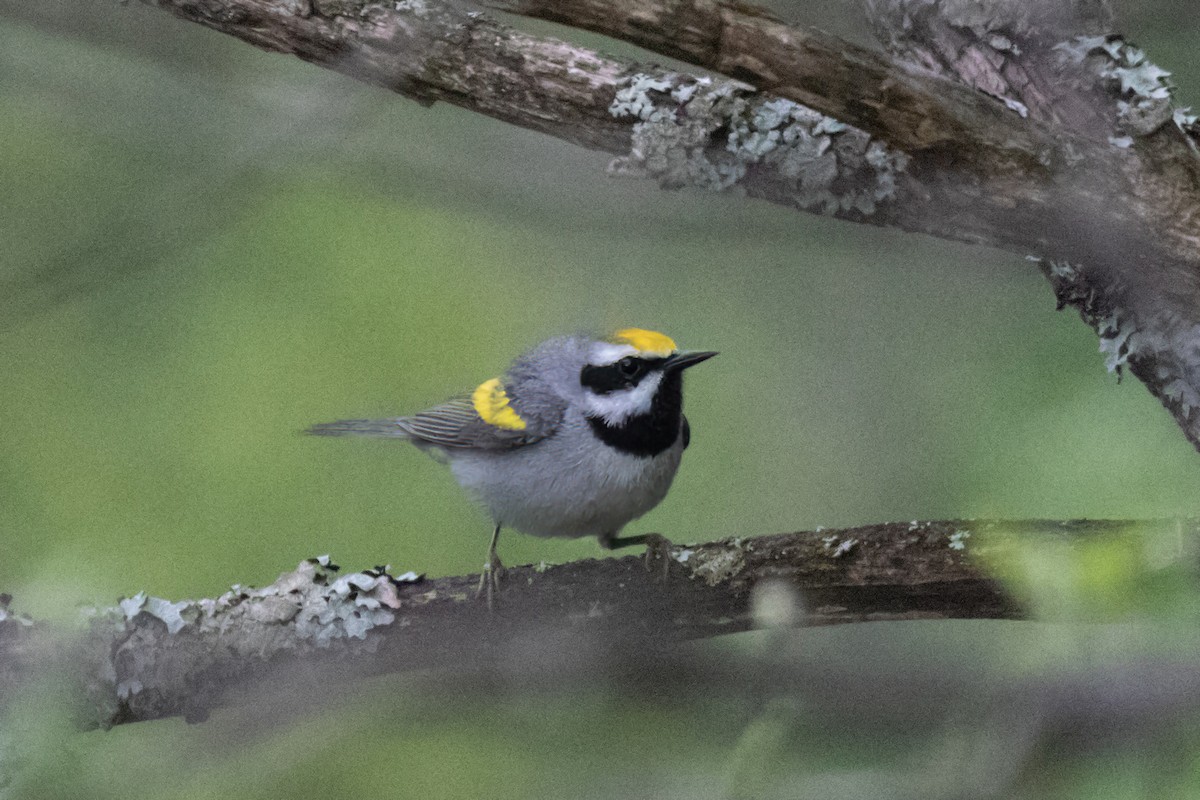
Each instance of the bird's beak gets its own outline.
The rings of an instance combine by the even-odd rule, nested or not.
[[[716,351],[689,351],[675,354],[667,358],[663,366],[664,370],[671,371],[681,370],[700,363],[718,354]]]

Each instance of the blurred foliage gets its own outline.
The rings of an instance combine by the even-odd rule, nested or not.
[[[606,179],[604,157],[441,105],[429,110],[284,57],[268,55],[136,3],[0,0],[0,393],[0,586],[38,618],[73,619],[77,602],[101,603],[142,590],[169,597],[215,595],[232,582],[262,583],[303,557],[332,551],[341,562],[447,574],[476,570],[485,553],[488,525],[436,463],[397,443],[310,440],[297,433],[313,421],[414,411],[500,372],[515,353],[553,333],[634,325],[663,329],[686,346],[719,349],[723,355],[688,376],[694,442],[669,500],[630,531],[660,530],[678,541],[920,517],[1162,517],[1200,512],[1200,459],[1141,385],[1105,374],[1094,334],[1055,306],[1045,281],[1019,257],[820,219],[730,197],[662,192],[647,183]],[[760,785],[759,796],[854,796],[887,784],[889,765],[937,742],[922,737],[838,738],[792,723],[787,700],[758,720],[745,709],[647,707],[596,694],[446,703],[394,679],[279,727],[242,708],[195,728],[174,720],[105,733],[69,734],[46,690],[10,720],[0,750],[27,767],[5,785],[28,797],[269,797],[337,790],[423,797],[716,796],[764,748],[789,750],[785,781]],[[1196,587],[1130,559],[1137,539],[1114,538],[1076,563],[1039,549],[1008,572],[1028,596],[1144,617],[1194,618]],[[1125,30],[1177,77],[1184,103],[1200,99],[1190,3],[1124,3]],[[1129,758],[1065,760],[1037,780],[1064,796],[1138,797],[1149,786],[1185,794],[1196,763],[1165,777]],[[954,641],[1011,641],[993,626],[893,626],[887,630],[911,651],[954,652],[963,671],[978,663]],[[508,534],[500,550],[509,563],[599,556],[594,542],[544,541]],[[778,4],[787,16],[860,37],[844,2]],[[804,632],[829,659],[848,658],[878,631]]]

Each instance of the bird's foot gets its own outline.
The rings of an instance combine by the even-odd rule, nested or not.
[[[489,559],[483,566],[476,595],[476,600],[485,596],[489,612],[494,610],[495,594],[499,592],[500,583],[504,576],[505,569],[495,552],[489,554]]]
[[[648,572],[653,570],[654,563],[659,560],[662,564],[662,573],[664,581],[667,579],[672,558],[673,544],[663,535],[656,533],[650,533],[626,537],[613,537],[600,540],[601,545],[607,549],[614,549],[631,546],[645,545],[646,549],[644,560],[645,567]]]

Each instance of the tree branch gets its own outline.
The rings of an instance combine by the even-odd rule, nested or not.
[[[648,11],[636,0],[492,0],[493,5],[622,38],[743,79],[761,90],[796,100],[879,137],[912,158],[895,198],[870,221],[1040,256],[1061,305],[1073,304],[1104,339],[1110,370],[1128,366],[1173,414],[1192,443],[1200,448],[1200,255],[1200,162],[1194,118],[1173,112],[1166,76],[1139,51],[1111,33],[1113,21],[1108,0],[1061,0],[1049,3],[990,0],[967,4],[929,0],[865,0],[878,35],[901,58],[892,60],[821,33],[787,26],[730,0],[665,0]],[[689,35],[679,35],[679,18],[690,20]]]
[[[94,615],[84,636],[67,647],[64,634],[9,617],[0,621],[0,701],[17,693],[23,681],[57,668],[75,676],[90,697],[89,725],[107,725],[179,715],[198,720],[257,685],[269,685],[298,674],[323,685],[374,674],[431,667],[456,668],[482,664],[549,635],[590,641],[599,652],[609,648],[636,649],[750,629],[767,623],[805,626],[902,619],[1021,618],[1029,612],[980,566],[1012,563],[1021,547],[1058,541],[1068,547],[1099,538],[1131,535],[1130,523],[1013,523],[939,522],[905,523],[721,541],[672,549],[667,580],[660,568],[648,573],[640,557],[581,561],[550,567],[522,567],[509,570],[494,613],[474,597],[477,577],[465,576],[426,580],[411,574],[396,578],[378,570],[339,576],[327,559],[307,561],[262,590],[238,586],[216,599],[174,602],[139,595]],[[1200,529],[1195,523],[1143,524],[1144,534],[1194,540]]]
[[[962,83],[856,45],[816,29],[802,29],[782,23],[765,10],[734,0],[670,0],[649,4],[635,0],[485,0],[486,6],[609,35],[749,83],[760,91],[792,100],[859,128],[912,155],[929,149],[956,160],[959,170],[991,172],[1006,161],[1021,171],[1042,170],[1063,145],[1049,130],[1026,124],[1004,107]]]
[[[1130,369],[1166,405],[1193,444],[1200,446],[1200,187],[1197,129],[1191,117],[1173,111],[1163,73],[1119,37],[1111,36],[1111,12],[1106,0],[1059,0],[1044,4],[991,0],[967,4],[935,0],[867,0],[868,12],[894,56],[889,58],[822,33],[790,27],[733,0],[490,0],[493,6],[606,33],[735,77],[731,82],[618,60],[558,41],[523,34],[450,2],[416,0],[380,5],[357,0],[147,0],[176,14],[270,50],[288,53],[427,103],[441,100],[604,152],[620,154],[612,169],[650,175],[666,187],[738,188],[748,195],[807,211],[1037,255],[1061,305],[1073,305],[1100,335],[1110,370]]]

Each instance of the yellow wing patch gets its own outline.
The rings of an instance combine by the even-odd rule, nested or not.
[[[654,331],[636,328],[627,328],[616,332],[613,337],[614,342],[631,345],[640,353],[647,356],[664,357],[675,353],[678,349],[674,340],[664,334]]]
[[[496,427],[509,430],[525,430],[526,423],[509,404],[509,399],[499,378],[494,378],[479,385],[473,392],[472,400],[475,410],[483,421]]]

